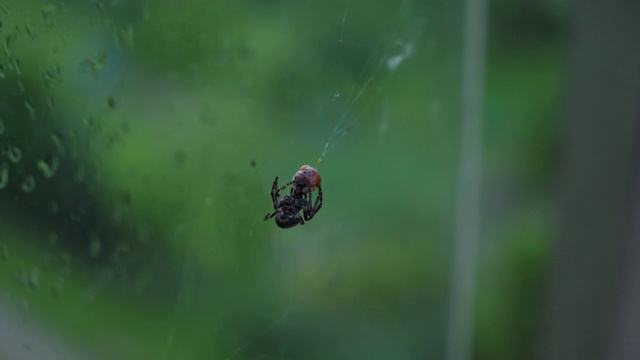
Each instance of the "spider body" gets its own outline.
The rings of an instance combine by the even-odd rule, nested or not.
[[[263,217],[265,221],[275,217],[276,225],[282,228],[290,228],[299,224],[302,225],[307,221],[312,219],[322,206],[323,197],[320,185],[321,180],[317,171],[308,165],[304,165],[294,176],[292,180],[281,187],[278,187],[278,177],[275,178],[271,191],[271,195],[275,211]],[[281,197],[279,192],[292,185],[289,195],[287,194]],[[312,198],[312,191],[318,189],[318,195],[314,204]]]

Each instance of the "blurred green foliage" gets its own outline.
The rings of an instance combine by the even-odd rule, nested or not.
[[[70,348],[84,348],[97,358],[370,359],[442,357],[448,302],[450,241],[452,235],[457,165],[457,127],[462,4],[441,1],[421,2],[312,1],[308,2],[208,1],[0,1],[0,137],[0,170],[6,169],[6,184],[0,176],[0,288],[6,303],[23,312],[25,317],[53,329],[48,335]],[[492,4],[486,106],[486,165],[476,353],[479,359],[530,358],[547,247],[553,235],[554,204],[552,195],[559,128],[557,120],[564,12],[544,2],[496,2]],[[261,218],[273,208],[269,193],[274,177],[288,179],[302,163],[315,164],[325,148],[329,150],[318,167],[324,181],[325,203],[320,213],[306,225],[284,231]]]

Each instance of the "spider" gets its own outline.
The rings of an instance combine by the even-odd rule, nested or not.
[[[304,165],[296,173],[291,181],[281,187],[278,187],[278,177],[275,178],[271,191],[271,195],[275,211],[272,213],[265,215],[264,220],[268,220],[275,216],[276,225],[282,228],[290,228],[299,224],[302,225],[307,221],[312,219],[322,206],[322,190],[320,185],[321,179],[316,170],[308,165]],[[280,197],[280,191],[284,190],[287,186],[292,186],[289,194]],[[312,206],[313,202],[311,192],[318,188],[318,195],[314,205]],[[302,210],[302,216],[299,214]]]

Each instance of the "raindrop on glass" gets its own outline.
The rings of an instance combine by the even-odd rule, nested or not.
[[[28,175],[30,176],[25,177],[21,185],[21,188],[25,193],[29,193],[33,191],[36,185],[35,179],[32,175]]]
[[[56,245],[58,241],[58,237],[57,233],[53,232],[50,232],[49,237],[49,241],[51,245]]]
[[[107,99],[107,105],[110,109],[115,110],[116,108],[116,101],[114,96],[109,96]]]
[[[25,107],[27,110],[29,114],[31,120],[35,120],[36,116],[36,110],[34,106],[29,100],[25,100]]]
[[[91,55],[87,56],[83,62],[83,64],[90,72],[95,80],[99,74],[103,69],[105,65],[107,59],[107,55],[104,51],[95,56]]]
[[[92,235],[91,238],[89,246],[89,255],[94,258],[99,256],[101,252],[102,248],[102,245],[100,239],[97,235]]]
[[[84,124],[91,130],[96,132],[100,130],[100,125],[96,117],[88,117],[83,120]]]
[[[6,163],[2,163],[0,167],[0,189],[4,189],[8,183],[9,178],[8,173],[9,167]]]
[[[78,168],[74,177],[74,178],[77,183],[81,183],[85,181],[86,177],[86,170],[84,165],[82,164],[81,163],[78,167]]]
[[[69,266],[71,262],[71,256],[69,252],[63,251],[60,255],[60,259],[63,264],[65,267],[69,267]]]
[[[14,163],[16,163],[20,162],[22,158],[22,154],[21,150],[17,147],[9,145],[8,151],[7,149],[9,159]]]
[[[11,55],[13,51],[13,43],[15,40],[13,35],[12,34],[8,34],[6,37],[5,41],[2,43],[3,47],[4,54],[7,56],[11,56]]]
[[[60,133],[51,133],[51,139],[59,154],[59,155],[63,157],[66,156],[66,150],[62,140],[62,137]]]
[[[15,71],[17,75],[22,75],[20,62],[21,61],[16,58],[12,58],[11,60],[10,58],[10,63],[9,65],[11,70]]]
[[[16,86],[17,84],[17,91],[16,96],[25,94],[26,90],[24,83],[20,80],[18,80]]]
[[[28,281],[28,285],[31,289],[35,291],[39,287],[40,281],[40,273],[38,268],[34,267],[31,271]]]
[[[38,169],[43,173],[44,177],[48,179],[54,176],[57,171],[59,166],[59,162],[57,156],[52,156],[38,161],[37,164]]]
[[[51,205],[51,209],[52,213],[56,214],[60,212],[60,203],[57,199],[53,201]]]
[[[6,261],[9,257],[9,251],[6,245],[4,244],[3,243],[1,247],[0,245],[0,260]]]
[[[56,26],[56,22],[55,15],[58,9],[55,5],[46,5],[42,7],[42,16],[45,23],[48,27],[52,28]]]
[[[59,276],[56,280],[52,286],[51,291],[53,296],[56,297],[60,296],[60,295],[62,292],[63,288],[64,278],[63,278]]]
[[[34,40],[36,39],[36,35],[35,34],[29,25],[25,25],[24,27],[26,32],[29,36],[32,39],[30,40]]]
[[[13,279],[22,286],[26,286],[27,282],[27,276],[26,272],[23,268],[19,268],[14,271],[13,275]]]
[[[61,73],[60,66],[57,64],[44,72],[42,76],[43,79],[47,87],[51,87],[54,83],[60,83],[62,78]]]
[[[30,315],[30,310],[29,303],[28,299],[23,297],[21,303],[21,307],[20,311],[22,319],[22,320],[26,322],[28,319]]]

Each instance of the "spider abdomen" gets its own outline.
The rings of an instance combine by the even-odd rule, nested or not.
[[[288,212],[279,212],[275,217],[275,221],[277,226],[281,228],[290,228],[295,226],[299,224],[301,219],[298,213]]]
[[[308,165],[303,165],[294,175],[292,181],[295,181],[296,186],[294,191],[299,194],[306,194],[315,190],[321,185],[321,178],[317,170],[312,167]]]

